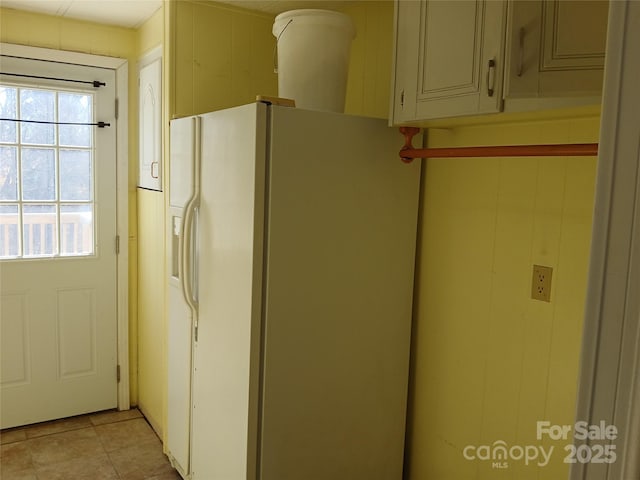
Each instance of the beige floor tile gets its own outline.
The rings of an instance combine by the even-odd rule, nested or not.
[[[26,441],[21,441],[0,446],[0,464],[1,478],[12,478],[12,473],[14,473],[32,470],[33,466],[32,457]]]
[[[151,477],[149,477],[145,480],[182,480],[182,477],[176,472],[178,471],[173,471],[175,472],[158,475]]]
[[[121,479],[126,480],[140,480],[163,474],[169,474],[175,472],[166,456],[162,453],[162,443],[158,440],[121,449],[109,453],[109,457]]]
[[[151,442],[157,440],[158,438],[146,421],[142,418],[130,420],[109,424],[101,425],[94,427],[104,447],[105,451],[112,452],[117,450]]]
[[[2,431],[0,434],[0,444],[6,444],[26,440],[26,433],[24,429],[19,429],[15,430]]]
[[[93,425],[100,425],[138,418],[142,418],[142,414],[136,409],[129,409],[131,410],[117,411],[109,411],[101,412],[96,414],[90,415],[90,420]]]
[[[92,427],[26,440],[34,463],[36,467],[47,465],[104,453],[104,450],[96,433]]]
[[[114,480],[119,478],[108,457],[104,452],[96,455],[72,459],[52,464],[35,467],[39,479],[54,480]]]
[[[0,477],[4,480],[38,480],[38,479],[35,469],[27,469],[25,470],[17,471],[6,474],[3,473]]]
[[[42,423],[27,427],[25,427],[25,431],[27,438],[35,438],[43,436],[85,428],[91,426],[91,422],[87,416],[80,416],[78,417],[74,417]]]
[[[168,459],[163,453],[160,440],[137,409],[125,411],[109,411],[40,424],[22,428],[11,429],[0,434],[2,444],[0,452],[1,476],[3,480],[181,480],[179,474],[172,468]]]

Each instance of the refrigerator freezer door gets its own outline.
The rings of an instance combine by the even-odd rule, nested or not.
[[[192,459],[192,475],[194,480],[256,479],[260,330],[262,299],[263,236],[266,140],[266,105],[253,104],[203,115],[201,129],[202,147],[199,229],[200,259],[198,338],[194,348]]]
[[[189,475],[190,463],[191,391],[192,357],[192,343],[194,324],[194,312],[185,296],[185,282],[192,280],[185,273],[185,263],[189,262],[191,258],[185,258],[185,210],[190,200],[194,199],[194,184],[195,164],[198,151],[196,145],[197,119],[192,117],[171,121],[170,133],[171,137],[170,174],[170,205],[168,211],[167,259],[168,331],[168,390],[167,453],[173,464],[185,479]]]
[[[176,468],[185,478],[189,473],[191,410],[191,390],[192,314],[190,309],[184,300],[182,290],[171,283],[168,288],[168,310],[169,314],[168,325],[168,398],[167,409],[168,413],[167,428],[167,454]]]
[[[400,480],[402,476],[405,418],[408,378],[413,282],[419,189],[420,163],[403,164],[396,155],[402,142],[396,130],[388,128],[385,121],[329,113],[272,107],[270,159],[269,163],[267,256],[261,446],[260,480]]]

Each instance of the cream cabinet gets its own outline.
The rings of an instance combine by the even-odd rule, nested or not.
[[[608,2],[592,0],[583,1],[571,0],[515,0],[509,2],[509,10],[507,34],[507,70],[505,76],[505,98],[553,98],[599,97],[601,93],[607,30]]]
[[[403,0],[396,1],[395,22],[396,40],[391,115],[391,124],[409,123],[418,120],[496,112],[500,111],[502,106],[503,57],[506,17],[506,2],[501,0],[468,0],[450,1]]]
[[[161,103],[162,95],[162,69],[161,50],[157,49],[144,57],[140,64],[139,75],[139,163],[138,186],[143,188],[161,191],[162,187],[161,171],[162,167],[162,107]]]
[[[395,43],[390,116],[390,124],[416,124],[423,120],[506,111],[523,111],[599,103],[601,95],[608,12],[608,1],[595,0],[395,0]]]

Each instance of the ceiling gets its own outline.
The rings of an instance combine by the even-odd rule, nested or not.
[[[115,25],[131,28],[136,28],[153,15],[162,4],[162,0],[1,0],[2,7],[24,10],[57,16],[91,21],[99,23]]]
[[[2,7],[30,11],[69,18],[79,19],[131,28],[137,28],[155,13],[161,6],[164,0],[1,0]],[[290,10],[302,8],[319,8],[330,9],[347,4],[365,0],[336,1],[332,0],[218,0],[218,2],[254,10],[275,14]]]

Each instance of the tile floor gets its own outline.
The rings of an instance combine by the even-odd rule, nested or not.
[[[161,442],[139,411],[134,409],[126,411],[109,411],[0,431],[0,463],[2,480],[109,480],[113,479],[128,480],[177,480],[181,478],[172,467],[163,452]]]

